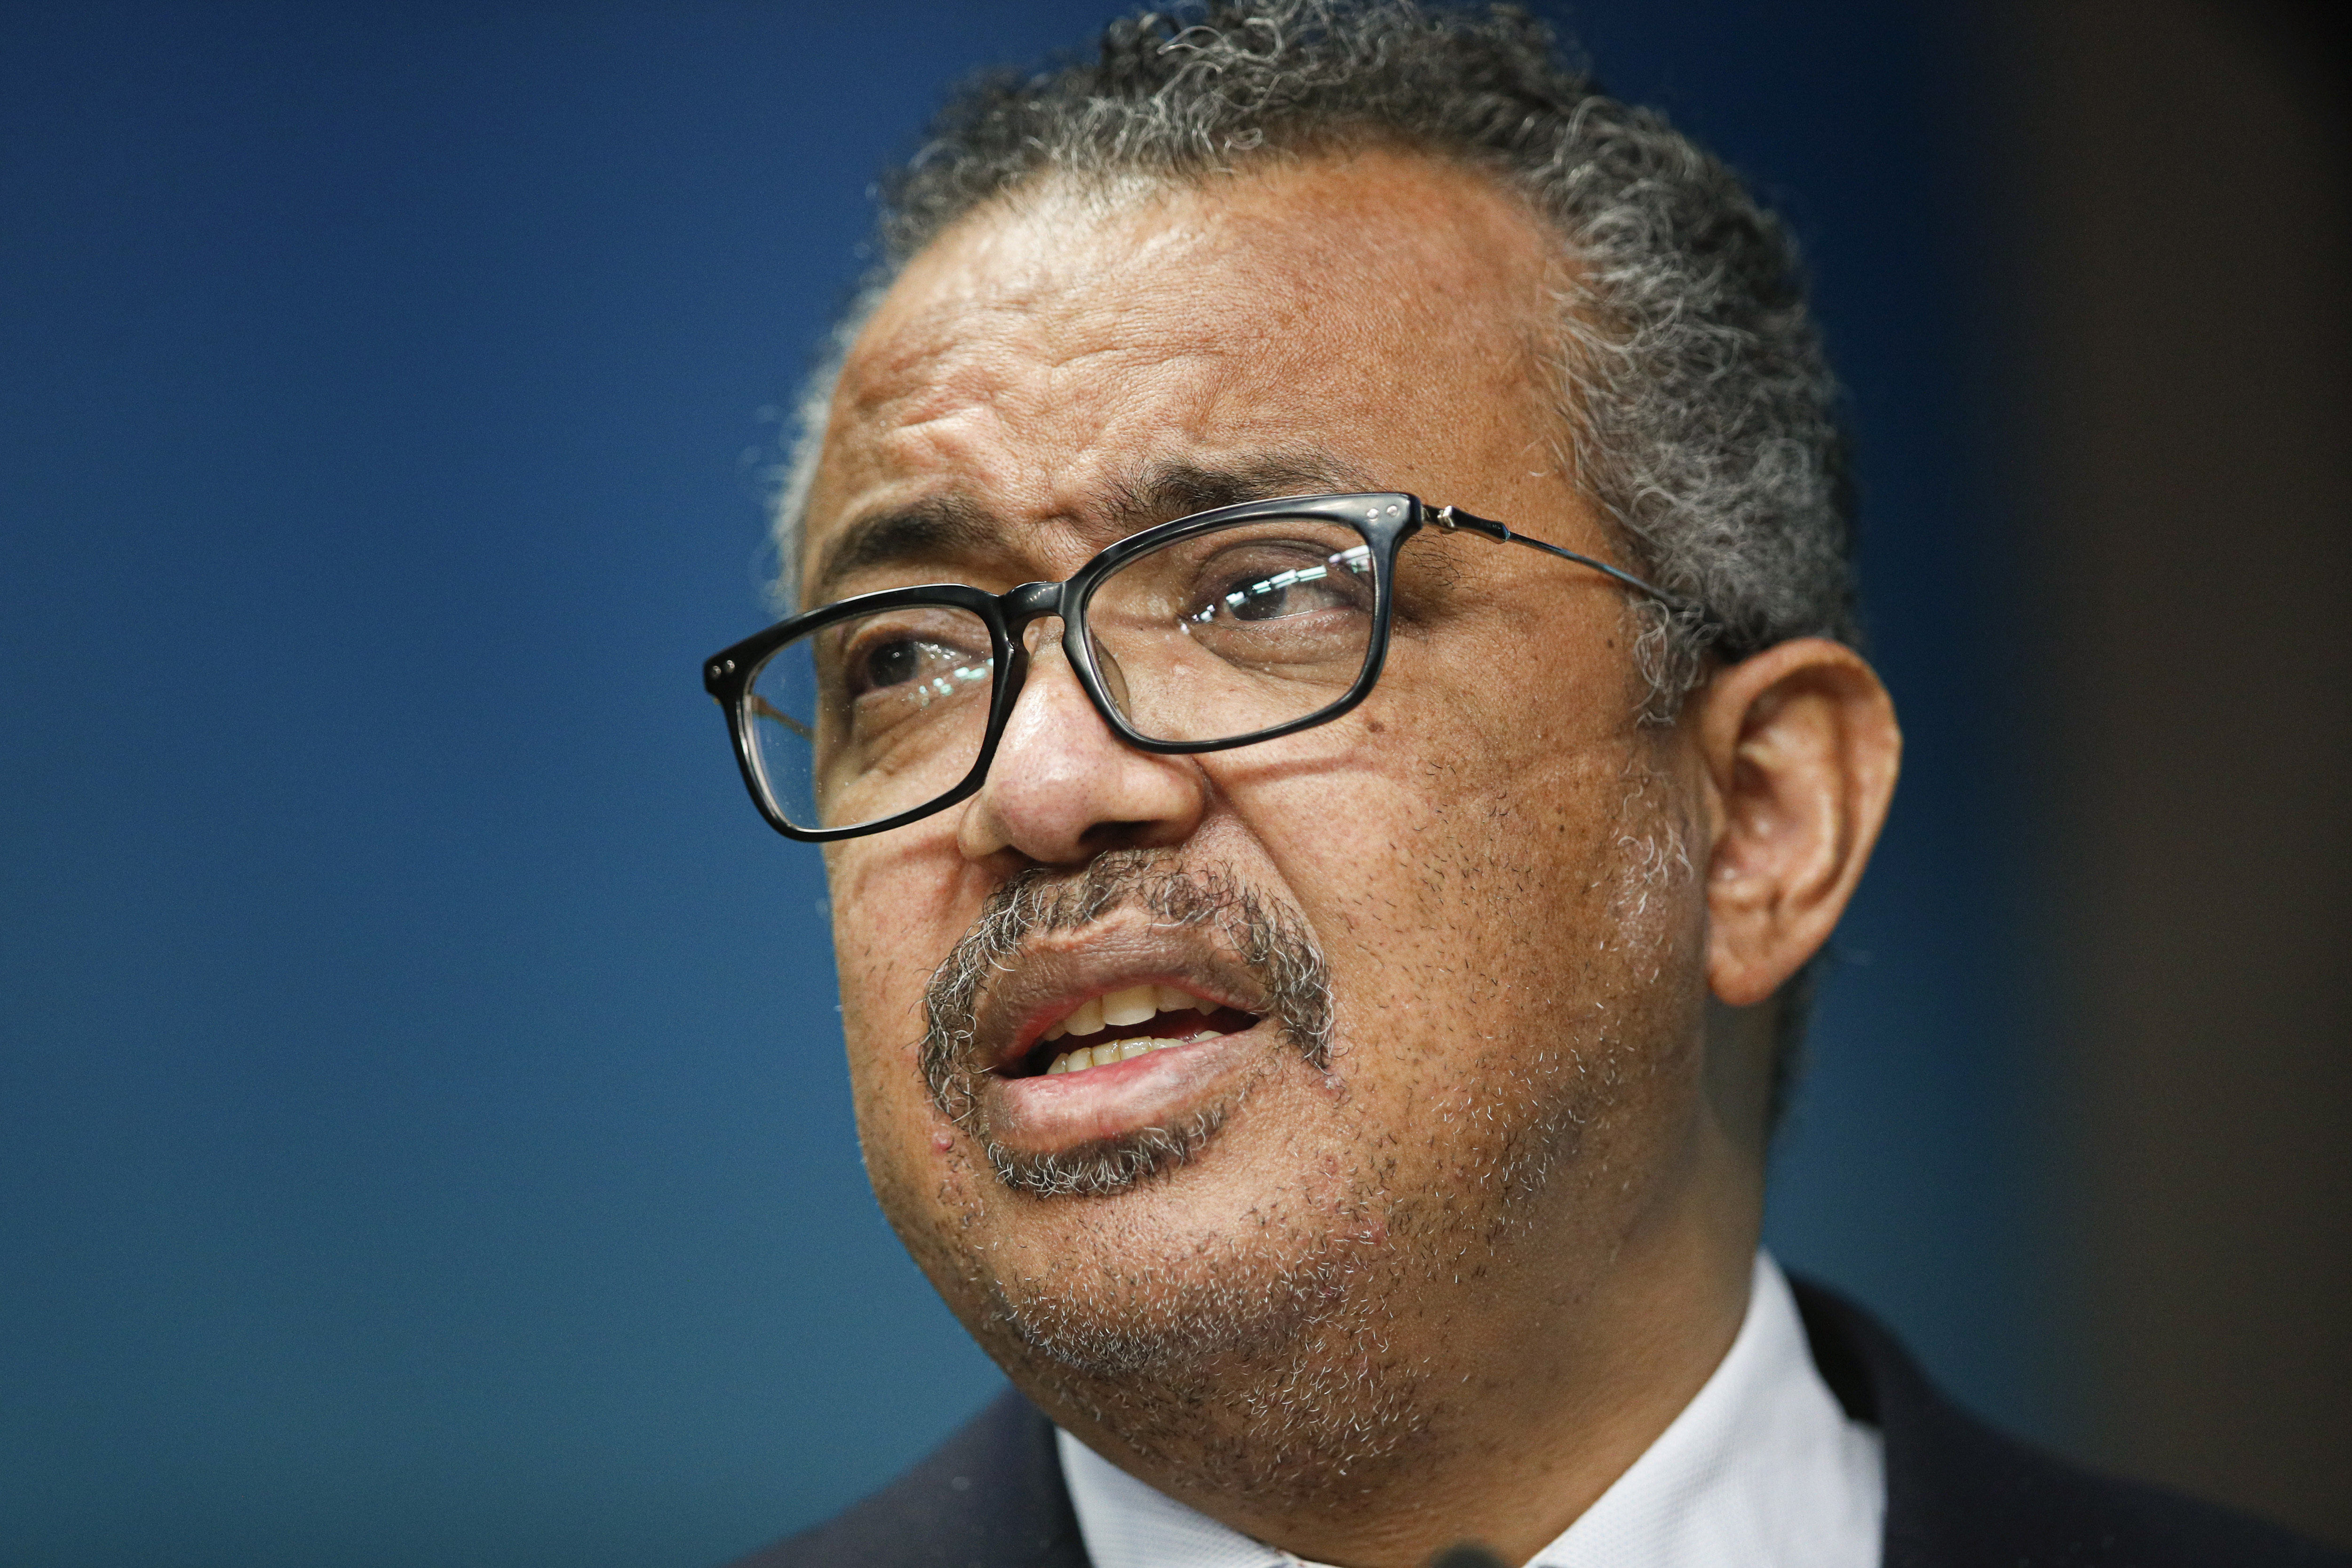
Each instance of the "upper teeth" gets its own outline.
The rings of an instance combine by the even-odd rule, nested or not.
[[[1189,1010],[1210,1012],[1215,1005],[1199,1000],[1177,987],[1146,984],[1110,993],[1085,1003],[1045,1033],[1043,1038],[1049,1041],[1069,1035],[1084,1036],[1097,1033],[1106,1026],[1123,1027],[1146,1022],[1158,1013]]]
[[[1107,1027],[1126,1027],[1145,1023],[1160,1013],[1183,1011],[1212,1012],[1216,1005],[1200,1000],[1173,986],[1145,984],[1110,993],[1087,1002],[1043,1034],[1048,1042],[1069,1035],[1088,1036]],[[1152,1050],[1217,1037],[1218,1031],[1210,1027],[1179,1037],[1137,1037],[1075,1049],[1055,1057],[1045,1071],[1050,1076],[1132,1058]]]

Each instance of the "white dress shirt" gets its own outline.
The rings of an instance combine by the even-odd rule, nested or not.
[[[1759,1252],[1753,1272],[1750,1302],[1736,1341],[1706,1384],[1655,1441],[1585,1513],[1532,1559],[1529,1568],[1879,1568],[1885,1501],[1884,1447],[1877,1429],[1847,1417],[1813,1366],[1792,1293],[1769,1255]],[[1097,1568],[1324,1568],[1232,1530],[1125,1473],[1065,1432],[1056,1432],[1060,1461],[1088,1555]]]

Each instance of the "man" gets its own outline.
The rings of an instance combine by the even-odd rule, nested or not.
[[[780,830],[826,845],[847,1045],[868,1172],[909,1252],[1017,1388],[891,1489],[750,1563],[1416,1567],[1467,1541],[1514,1564],[2322,1562],[2317,1550],[2165,1495],[2092,1479],[2009,1445],[1942,1402],[1875,1326],[1827,1294],[1791,1287],[1759,1248],[1764,1157],[1813,962],[1860,877],[1894,788],[1900,742],[1889,699],[1856,647],[1834,397],[1783,234],[1725,170],[1655,117],[1602,99],[1517,14],[1433,15],[1397,0],[1267,2],[1113,26],[1097,60],[975,89],[950,109],[887,203],[887,262],[820,383],[780,522],[793,616],[709,662],[755,801]]]

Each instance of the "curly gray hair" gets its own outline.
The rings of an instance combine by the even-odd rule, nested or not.
[[[1858,644],[1846,440],[1791,237],[1727,167],[1650,110],[1612,100],[1582,68],[1563,62],[1549,27],[1517,8],[1438,9],[1409,0],[1211,0],[1177,14],[1144,13],[1109,25],[1096,54],[1034,74],[996,73],[969,83],[941,110],[919,153],[885,183],[880,224],[883,258],[841,323],[800,405],[800,427],[774,514],[782,601],[793,597],[804,510],[834,387],[849,344],[899,268],[961,216],[1037,178],[1205,180],[1248,159],[1309,156],[1324,148],[1377,139],[1478,170],[1521,197],[1558,234],[1567,254],[1554,351],[1562,461],[1620,533],[1640,573],[1705,611],[1649,605],[1636,652],[1651,691],[1643,719],[1669,723],[1713,654],[1736,658],[1793,637],[1820,635]],[[1781,997],[1784,1090],[1811,968]]]

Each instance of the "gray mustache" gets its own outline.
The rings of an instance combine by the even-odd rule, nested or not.
[[[1288,905],[1266,898],[1217,868],[1186,868],[1164,851],[1129,849],[1105,852],[1074,875],[1035,866],[1015,875],[992,894],[979,917],[934,973],[925,993],[926,1031],[919,1057],[927,1085],[943,1114],[965,1123],[977,1105],[971,1053],[979,997],[991,973],[1007,966],[1036,935],[1084,929],[1119,909],[1139,908],[1162,925],[1213,929],[1257,981],[1284,1035],[1318,1070],[1327,1068],[1334,1023],[1328,967],[1303,917]]]

